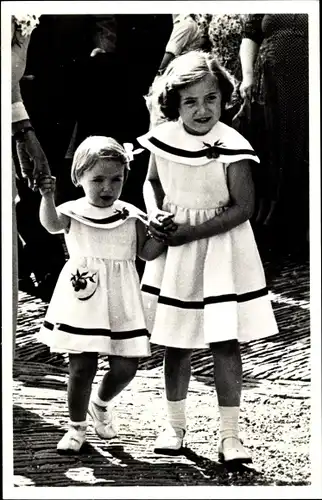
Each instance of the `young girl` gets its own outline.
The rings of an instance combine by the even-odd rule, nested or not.
[[[40,190],[42,197],[40,209],[40,221],[50,233],[64,232],[70,257],[59,276],[39,338],[50,347],[52,351],[69,353],[68,403],[70,420],[70,427],[56,447],[60,453],[79,452],[85,440],[87,411],[92,418],[96,432],[102,438],[112,438],[117,434],[113,425],[109,402],[126,387],[136,374],[139,357],[150,355],[149,336],[143,313],[140,286],[135,264],[136,255],[145,260],[153,259],[164,250],[164,244],[150,237],[146,230],[145,215],[132,205],[119,200],[129,167],[129,159],[124,149],[112,138],[95,136],[87,138],[77,149],[73,161],[71,175],[74,184],[83,188],[86,197],[64,203],[56,208],[54,200],[55,178],[44,174],[40,180]],[[95,395],[90,399],[92,384],[97,368],[98,353],[109,355],[110,370],[105,375]]]
[[[191,370],[190,361],[192,349],[210,347],[214,361],[214,376],[220,416],[219,457],[224,462],[250,462],[251,458],[239,438],[238,423],[242,384],[242,365],[239,342],[248,341],[277,333],[277,326],[269,299],[262,265],[249,221],[255,203],[249,160],[260,162],[250,145],[238,132],[219,121],[232,92],[233,86],[228,75],[211,56],[199,51],[192,51],[171,62],[163,76],[163,87],[158,96],[161,110],[168,120],[137,139],[139,143],[152,153],[144,189],[144,195],[154,237],[166,240],[169,249],[147,265],[141,282],[148,327],[152,331],[151,342],[165,346],[164,368],[167,414],[167,424],[155,443],[155,452],[174,454],[180,452],[186,430],[185,406]],[[166,221],[160,229],[154,218],[161,210],[174,214],[173,222]]]

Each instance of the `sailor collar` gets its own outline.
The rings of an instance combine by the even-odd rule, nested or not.
[[[85,197],[83,197],[76,200],[68,201],[56,207],[59,212],[87,225],[98,228],[106,229],[107,228],[114,228],[125,223],[128,219],[133,218],[140,219],[143,223],[147,224],[147,215],[132,204],[119,200],[115,201],[112,206],[104,208],[96,207],[89,204]]]
[[[202,136],[194,135],[187,133],[183,127],[181,119],[178,120],[165,122],[153,128],[147,133],[137,138],[141,146],[158,156],[171,161],[188,165],[195,166],[204,165],[215,160],[222,163],[230,163],[245,159],[249,159],[259,163],[259,159],[249,142],[236,130],[221,122],[217,122],[215,126],[206,134]]]

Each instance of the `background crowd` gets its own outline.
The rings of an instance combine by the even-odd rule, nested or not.
[[[304,14],[202,15],[121,14],[117,15],[42,15],[36,28],[32,31],[26,57],[24,74],[20,80],[22,98],[33,128],[57,182],[57,203],[80,196],[70,179],[72,156],[77,146],[90,134],[112,136],[122,143],[131,142],[150,128],[150,116],[146,100],[149,90],[173,58],[183,53],[197,48],[212,53],[234,78],[236,86],[225,120],[240,130],[253,146],[262,162],[254,171],[256,194],[256,208],[252,223],[262,256],[293,252],[302,258],[307,257],[309,234],[308,68],[308,16]],[[19,253],[19,287],[49,299],[66,256],[61,237],[48,234],[38,221],[40,193],[30,190],[22,179],[19,159],[16,154],[16,139],[13,137],[13,155],[19,200],[16,205]],[[148,153],[144,152],[134,158],[122,198],[144,210],[142,188],[148,165]],[[139,272],[143,272],[142,263],[138,263]]]

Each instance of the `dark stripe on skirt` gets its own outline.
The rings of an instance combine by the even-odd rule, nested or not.
[[[123,332],[112,332],[108,329],[94,329],[88,328],[86,329],[69,325],[58,323],[55,325],[47,321],[44,321],[44,327],[50,330],[54,330],[55,326],[59,330],[63,331],[67,333],[82,335],[86,335],[101,336],[109,337],[113,340],[122,340],[140,337],[145,336],[150,337],[150,335],[146,329],[141,329]]]
[[[204,301],[182,301],[178,299],[175,299],[162,296],[159,296],[158,301],[158,303],[185,309],[203,309],[204,307]]]
[[[240,303],[252,300],[258,298],[262,297],[268,294],[268,290],[267,287],[257,290],[238,295],[233,293],[224,295],[207,297],[200,301],[184,301],[160,295],[160,289],[148,285],[142,284],[142,292],[150,293],[150,294],[158,296],[158,303],[172,306],[185,309],[203,309],[206,305],[236,301],[234,302]]]

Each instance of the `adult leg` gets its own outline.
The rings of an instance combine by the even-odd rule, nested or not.
[[[251,462],[251,458],[244,448],[239,438],[238,423],[242,386],[242,363],[239,342],[236,340],[230,340],[211,344],[211,349],[214,361],[214,378],[219,407],[220,417],[220,436],[219,455],[222,460],[226,462],[237,461],[246,463]]]
[[[137,371],[139,359],[137,358],[127,358],[119,356],[110,356],[109,359],[110,369],[104,376],[102,381],[98,389],[97,394],[92,397],[89,407],[89,413],[93,419],[96,432],[100,437],[107,439],[115,437],[117,433],[113,425],[112,416],[112,410],[109,404],[115,396],[119,394],[133,379]]]
[[[85,352],[78,354],[70,354],[69,359],[68,401],[69,414],[70,420],[70,428],[57,445],[57,451],[63,453],[78,452],[82,446],[85,440],[86,429],[87,425],[86,418],[91,390],[92,385],[97,369],[97,353],[89,353]]]
[[[160,453],[173,454],[180,451],[186,429],[186,416],[185,411],[186,401],[191,373],[191,358],[192,350],[166,347],[165,351],[164,362],[165,389],[166,395],[167,421],[166,429],[160,434],[155,443],[155,452]]]

